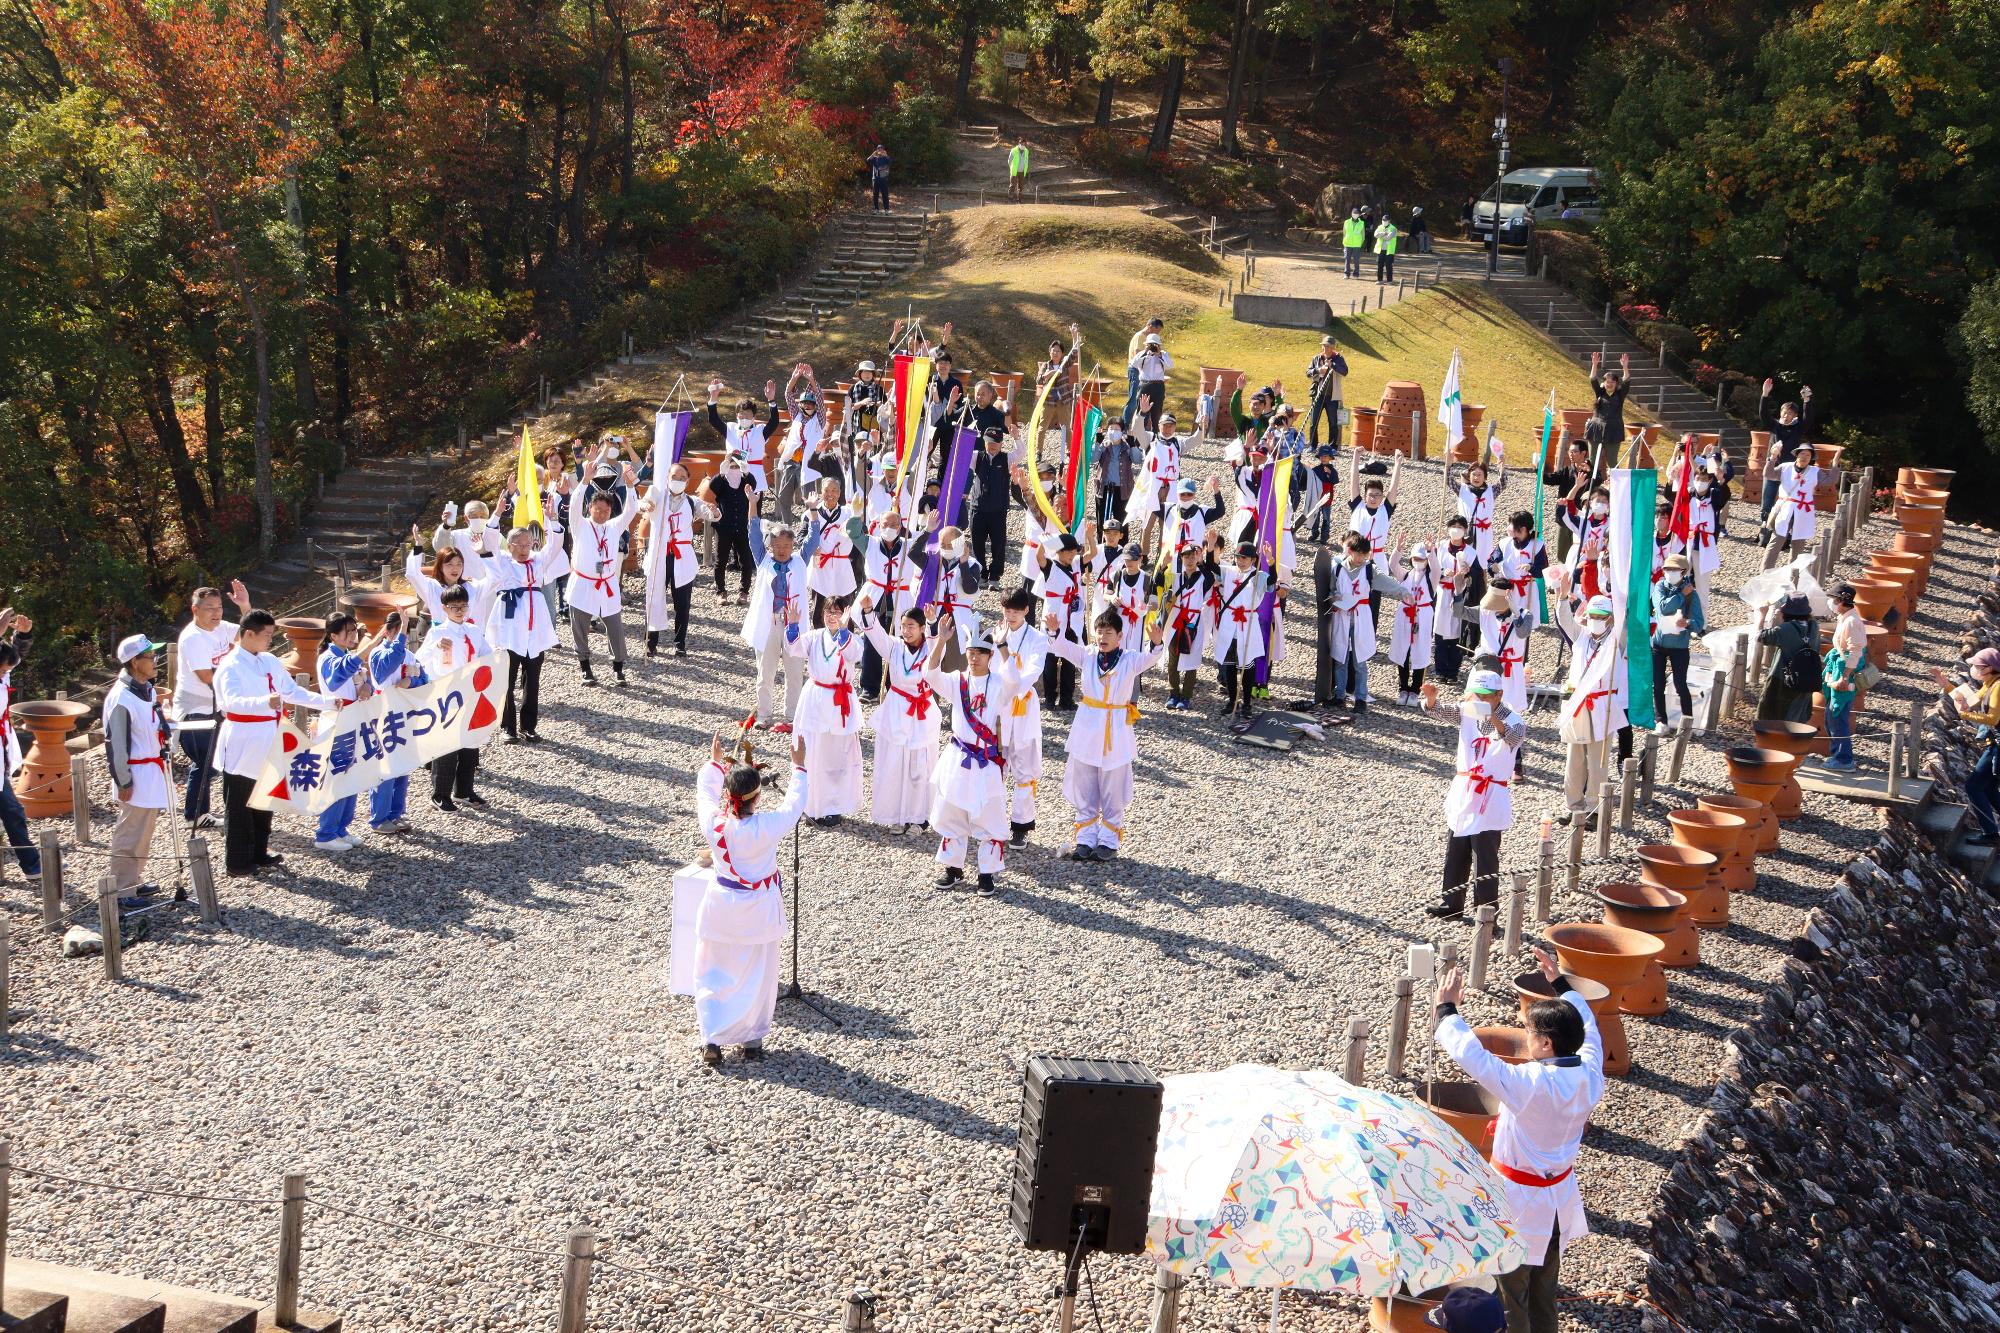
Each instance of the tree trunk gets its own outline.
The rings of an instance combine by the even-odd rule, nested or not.
[[[621,106],[621,152],[619,193],[621,198],[629,197],[632,192],[635,172],[635,142],[634,138],[635,104],[631,70],[630,39],[621,31],[618,44],[618,54]]]
[[[1149,155],[1163,155],[1170,151],[1173,127],[1181,100],[1186,70],[1186,58],[1177,54],[1170,57],[1165,68],[1164,82],[1148,148]]]
[[[957,117],[962,121],[969,119],[971,112],[971,98],[970,87],[978,46],[979,28],[974,16],[969,12],[964,21],[958,65],[954,87],[954,106]]]
[[[299,324],[293,358],[294,391],[301,420],[309,434],[315,430],[320,413],[311,354],[310,321],[307,304],[301,301]],[[283,171],[283,196],[286,224],[299,258],[299,270],[294,276],[299,292],[311,291],[310,273],[312,268],[309,241],[303,221],[302,200],[296,163],[289,163]],[[284,75],[282,0],[266,0],[266,28],[273,62],[281,79]],[[280,117],[280,133],[290,133],[289,117]]]
[[[1112,118],[1115,89],[1115,80],[1108,78],[1101,80],[1093,123],[1098,128],[1109,128]]]
[[[241,253],[223,222],[213,201],[208,208],[213,234],[220,239],[240,300],[251,323],[256,396],[253,430],[253,457],[255,497],[259,518],[258,550],[260,558],[268,558],[275,547],[277,532],[277,510],[274,484],[271,424],[272,401],[269,362],[269,339],[262,306]]]
[[[1254,43],[1254,28],[1257,11],[1257,0],[1236,0],[1231,46],[1231,59],[1227,91],[1220,124],[1220,147],[1222,152],[1231,157],[1240,157],[1242,153],[1237,131],[1244,95],[1246,77]]]
[[[562,184],[563,143],[566,124],[567,98],[558,97],[555,107],[550,164],[548,209],[545,223],[546,243],[543,255],[543,263],[553,258],[560,249],[561,231],[565,195]]]
[[[580,253],[585,249],[586,215],[586,189],[600,139],[606,71],[601,60],[590,85],[585,132],[572,168],[572,184],[568,205],[569,246],[572,251]]]
[[[174,402],[173,384],[163,347],[149,340],[145,347],[147,367],[142,398],[147,415],[164,454],[174,486],[189,547],[198,553],[212,532],[212,515],[201,488]]]

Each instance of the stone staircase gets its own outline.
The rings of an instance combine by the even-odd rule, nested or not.
[[[342,472],[336,480],[326,486],[308,512],[304,531],[243,577],[254,605],[272,605],[322,576],[332,576],[345,567],[351,580],[365,581],[382,561],[394,555],[411,522],[424,518],[432,508],[437,480],[456,462],[450,454],[370,459]]]
[[[0,1292],[0,1328],[12,1333],[340,1333],[340,1316],[301,1309],[291,1323],[276,1324],[272,1308],[235,1298],[144,1280],[7,1256],[4,1292]]]
[[[832,221],[816,267],[803,283],[739,317],[734,322],[696,340],[704,347],[723,350],[747,350],[817,328],[819,322],[917,267],[925,257],[930,218],[927,213],[880,213],[855,211]],[[649,364],[648,357],[627,358],[629,364]]]
[[[1628,404],[1644,408],[1676,437],[1683,432],[1720,433],[1726,450],[1740,468],[1747,458],[1749,426],[1716,408],[1714,400],[1661,362],[1658,351],[1634,342],[1616,323],[1605,324],[1601,310],[1588,309],[1578,298],[1552,281],[1517,272],[1507,273],[1504,268],[1490,283],[1498,296],[1523,319],[1542,331],[1587,369],[1591,354],[1603,351],[1607,367],[1615,368],[1621,353],[1632,357]]]
[[[1251,237],[1240,220],[1197,216],[1189,206],[1138,190],[1095,173],[1052,149],[1031,143],[1031,162],[1024,202],[1082,206],[1130,206],[1174,225],[1211,249],[1240,251]],[[961,171],[964,181],[934,193],[939,206],[965,207],[1008,202],[1003,154],[1011,141],[1003,137],[998,125],[969,125],[957,131],[959,152],[981,164],[1000,163],[998,171]]]

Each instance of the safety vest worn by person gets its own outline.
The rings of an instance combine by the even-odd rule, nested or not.
[[[1010,149],[1008,161],[1010,175],[1027,175],[1029,170],[1029,150],[1025,144],[1017,144]]]
[[[1366,225],[1364,220],[1358,217],[1349,217],[1343,224],[1343,245],[1347,248],[1362,248],[1366,242]]]
[[[1375,253],[1393,256],[1397,249],[1398,231],[1392,223],[1385,221],[1376,229],[1376,238]]]

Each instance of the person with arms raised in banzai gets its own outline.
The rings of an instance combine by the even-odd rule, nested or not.
[[[1586,439],[1592,446],[1592,471],[1600,472],[1623,465],[1620,455],[1625,439],[1624,404],[1629,391],[1630,355],[1621,354],[1618,371],[1604,370],[1601,351],[1591,355],[1591,378],[1595,391],[1592,420],[1586,425]]]
[[[777,856],[784,837],[793,831],[804,811],[808,790],[804,738],[794,737],[791,744],[792,776],[782,799],[773,808],[759,809],[764,780],[757,766],[726,763],[719,732],[697,779],[697,806],[703,834],[710,846],[715,876],[703,893],[695,924],[695,1001],[703,1063],[714,1068],[722,1063],[722,1045],[738,1045],[745,1061],[764,1060],[763,1042],[772,1027],[780,978],[779,944],[788,930]]]
[[[871,211],[890,212],[889,174],[892,159],[885,146],[878,143],[865,162],[869,171],[871,186]]]
[[[1485,1048],[1457,1009],[1465,994],[1464,975],[1456,964],[1446,970],[1436,991],[1437,1045],[1502,1104],[1494,1128],[1491,1165],[1507,1182],[1508,1203],[1517,1220],[1528,1261],[1498,1278],[1510,1333],[1557,1333],[1557,1289],[1561,1252],[1590,1229],[1574,1170],[1584,1130],[1605,1089],[1603,1044],[1593,1013],[1545,949],[1533,949],[1538,968],[1558,998],[1534,1002],[1527,1011],[1530,1059],[1520,1065],[1508,1065]]]

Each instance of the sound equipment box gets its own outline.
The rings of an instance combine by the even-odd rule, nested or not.
[[[1109,1254],[1136,1254],[1143,1251],[1164,1089],[1148,1067],[1135,1062],[1034,1055],[1027,1064],[1010,1211],[1014,1230],[1027,1249],[1074,1252],[1081,1230],[1086,1249]]]

